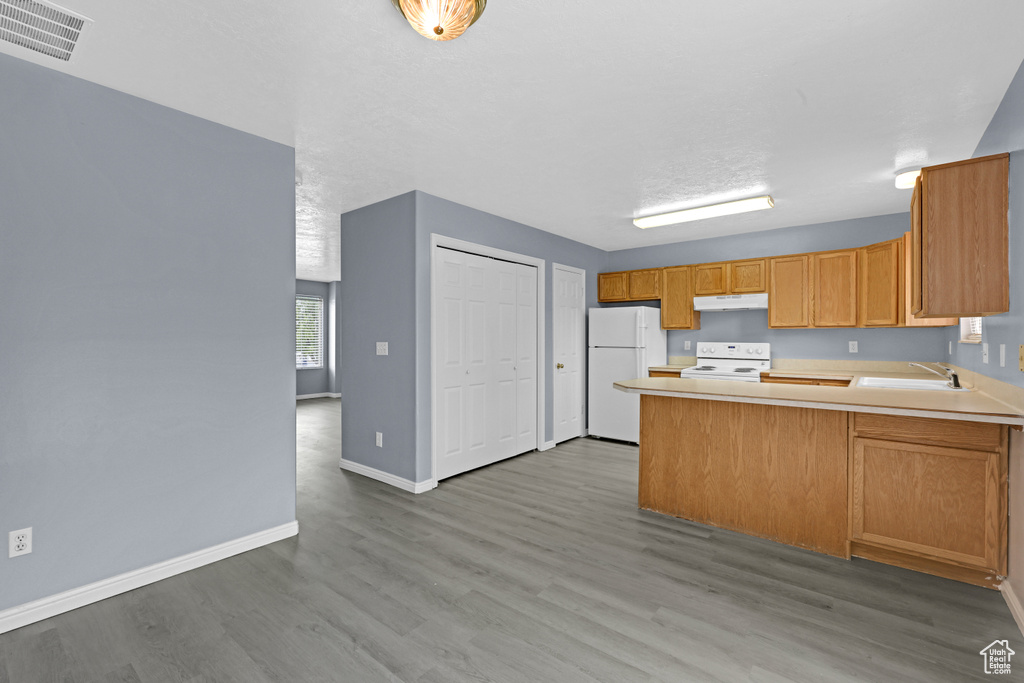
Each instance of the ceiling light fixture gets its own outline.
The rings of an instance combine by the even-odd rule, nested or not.
[[[423,36],[436,41],[446,41],[455,39],[479,19],[485,8],[487,0],[392,0],[393,4],[403,15],[417,32]]]
[[[896,175],[895,180],[895,187],[898,189],[912,189],[915,187],[916,179],[920,174],[922,170],[918,169],[909,171],[902,172]]]
[[[699,207],[634,219],[636,227],[644,229],[716,217],[772,208],[774,204],[772,197],[767,195],[758,197]]]

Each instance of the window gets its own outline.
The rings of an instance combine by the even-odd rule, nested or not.
[[[960,317],[960,343],[982,343],[982,317]]]
[[[296,299],[296,369],[323,368],[323,301],[322,297],[298,295]]]

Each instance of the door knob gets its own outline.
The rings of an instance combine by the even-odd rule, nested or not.
[[[563,369],[564,367],[565,366],[561,363],[557,363],[556,368],[559,369]]]

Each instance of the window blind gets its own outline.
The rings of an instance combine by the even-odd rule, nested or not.
[[[323,308],[323,301],[321,297],[298,295],[296,299],[296,369],[309,368],[323,368],[323,336],[322,332]]]
[[[982,340],[982,317],[963,317],[960,322],[960,342],[980,343]]]

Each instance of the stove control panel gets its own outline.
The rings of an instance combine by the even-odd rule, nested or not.
[[[709,342],[702,342],[697,344],[698,355],[702,358],[743,359],[770,359],[770,344],[766,343]]]

